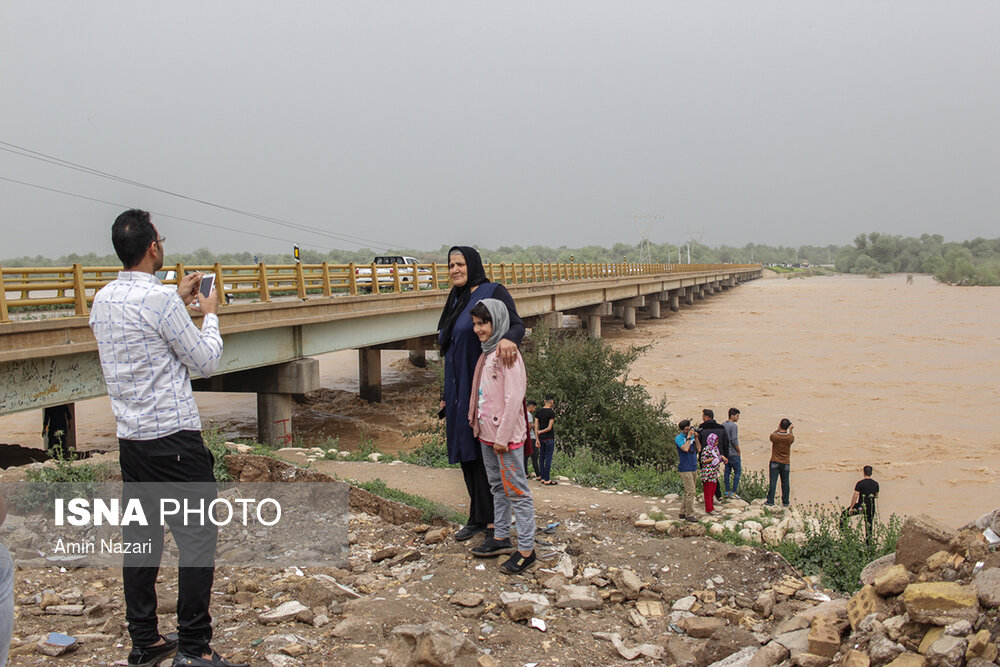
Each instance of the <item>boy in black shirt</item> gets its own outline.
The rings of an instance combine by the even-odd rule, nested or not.
[[[551,480],[550,476],[555,437],[554,426],[555,419],[554,404],[554,396],[546,394],[543,407],[535,413],[535,431],[539,446],[539,461],[540,465],[539,476],[544,485],[554,485],[558,483]]]
[[[877,499],[879,492],[879,484],[871,478],[873,471],[872,466],[867,465],[863,467],[863,479],[858,481],[855,487],[850,507],[843,514],[844,521],[849,516],[864,513],[866,527],[866,540],[871,540]]]

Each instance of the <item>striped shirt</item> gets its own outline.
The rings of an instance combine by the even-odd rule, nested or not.
[[[201,421],[191,388],[190,375],[209,377],[218,367],[223,347],[217,315],[205,314],[200,332],[193,323],[176,289],[162,285],[155,276],[140,271],[120,271],[117,279],[103,288],[95,295],[89,323],[97,340],[101,364],[117,425],[117,438],[133,440],[153,440],[184,430],[201,430]]]

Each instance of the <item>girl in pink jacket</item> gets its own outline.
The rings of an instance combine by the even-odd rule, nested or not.
[[[482,344],[483,352],[478,361],[474,374],[470,399],[469,422],[481,446],[484,463],[494,499],[495,525],[481,545],[472,549],[473,555],[481,557],[493,557],[503,554],[513,554],[499,567],[504,574],[518,574],[531,566],[536,560],[534,548],[535,519],[533,501],[527,482],[521,450],[527,438],[527,425],[524,409],[527,373],[519,352],[513,365],[507,368],[498,357],[497,345],[510,326],[506,304],[496,299],[484,299],[471,310],[474,331]],[[512,513],[518,526],[516,551],[509,539]]]

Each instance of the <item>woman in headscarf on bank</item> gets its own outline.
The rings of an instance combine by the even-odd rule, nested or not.
[[[524,336],[525,328],[510,294],[504,286],[488,281],[478,250],[464,246],[453,246],[448,253],[449,275],[452,287],[438,324],[440,352],[445,362],[444,392],[441,407],[445,414],[449,462],[461,465],[470,500],[468,523],[454,536],[457,541],[467,540],[479,533],[491,533],[494,517],[493,496],[484,465],[480,446],[468,421],[471,388],[475,368],[482,351],[481,343],[474,332],[470,310],[485,298],[499,299],[508,308],[510,327],[497,347],[501,360],[509,367],[517,359],[517,348]]]

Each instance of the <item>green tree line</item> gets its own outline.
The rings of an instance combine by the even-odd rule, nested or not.
[[[763,244],[747,244],[741,247],[725,246],[712,247],[699,243],[685,244],[651,243],[648,248],[653,262],[686,263],[689,256],[692,263],[741,263],[834,265],[837,271],[849,273],[926,273],[945,283],[957,285],[1000,285],[1000,239],[979,238],[961,242],[945,242],[941,235],[924,234],[917,238],[871,232],[858,235],[852,245],[835,245],[771,246]],[[637,262],[640,255],[640,245],[619,242],[609,247],[592,245],[580,247],[502,246],[495,249],[480,248],[485,262]],[[377,254],[410,255],[426,262],[446,262],[449,246],[443,245],[435,250],[400,249],[377,251],[367,248],[352,251],[334,250],[327,253],[303,248],[300,257],[304,263],[369,264]],[[288,264],[294,261],[290,247],[287,253],[256,254],[249,252],[216,253],[204,247],[189,253],[168,253],[166,262],[190,265],[223,264],[252,264],[255,260],[272,264]],[[83,254],[72,253],[58,258],[48,258],[40,255],[17,257],[0,261],[2,266],[66,266],[78,263],[87,266],[115,266],[119,263],[115,255]]]
[[[992,239],[977,238],[970,241],[958,242],[945,242],[941,235],[922,234],[919,238],[873,233],[857,235],[853,245],[843,247],[837,255],[835,267],[838,271],[854,273],[888,273],[899,272],[932,274],[937,279],[948,284],[963,285],[1000,285],[1000,238]]]

